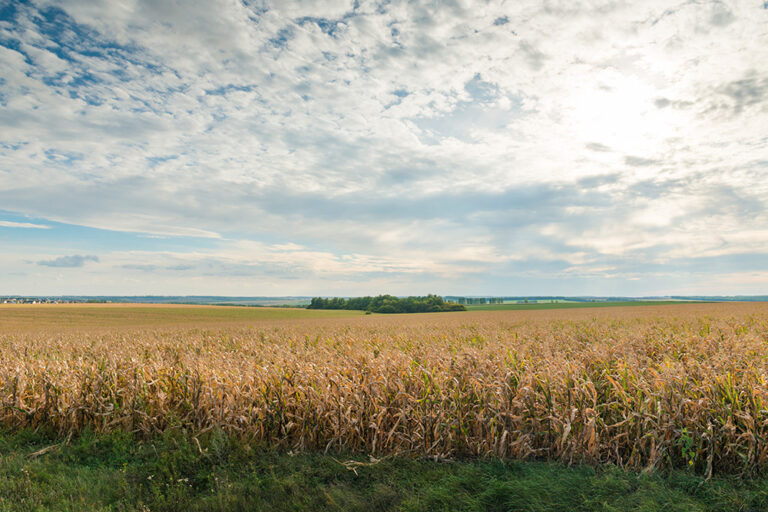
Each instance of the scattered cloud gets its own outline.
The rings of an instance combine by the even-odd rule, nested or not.
[[[15,228],[38,229],[48,229],[51,227],[46,225],[22,222],[0,221],[0,227]]]
[[[741,114],[745,108],[759,104],[768,99],[768,75],[760,77],[752,70],[747,76],[741,79],[729,82],[719,88],[719,92],[732,100],[732,106],[734,115]]]
[[[662,161],[658,160],[634,156],[625,156],[625,164],[629,166],[636,167],[642,167],[656,165],[660,164]]]
[[[99,262],[99,258],[94,255],[72,255],[70,256],[62,256],[49,260],[41,260],[37,262],[37,265],[60,268],[74,268],[83,267],[88,262]]]

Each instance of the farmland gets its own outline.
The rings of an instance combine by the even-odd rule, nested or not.
[[[605,464],[633,471],[686,471],[699,476],[760,474],[768,464],[768,304],[738,303],[518,311],[473,311],[457,313],[366,316],[358,312],[171,306],[10,306],[0,308],[0,425],[8,435],[43,430],[54,440],[127,435],[142,442],[181,432],[202,454],[216,436],[285,453],[340,453],[413,460],[542,460],[599,467]]]
[[[678,304],[686,304],[686,302],[676,301],[606,301],[584,302],[569,302],[563,301],[520,303],[484,304],[480,304],[466,305],[467,309],[474,311],[530,311],[535,310],[568,309],[599,308],[608,307],[628,307],[651,306],[668,306]]]
[[[75,331],[82,333],[97,331],[134,331],[138,329],[157,327],[169,328],[210,327],[249,325],[255,322],[278,320],[344,317],[362,315],[360,311],[311,311],[297,308],[239,307],[215,307],[176,305],[132,304],[62,304],[60,305],[0,305],[0,332],[35,332],[46,331],[56,333]]]

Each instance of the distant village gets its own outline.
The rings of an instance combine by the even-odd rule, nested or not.
[[[52,304],[75,303],[80,303],[93,302],[91,300],[80,298],[43,297],[30,297],[9,296],[5,297],[0,297],[0,303],[5,304]]]

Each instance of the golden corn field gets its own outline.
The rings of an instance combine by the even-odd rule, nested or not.
[[[64,436],[90,428],[98,432],[124,430],[145,436],[179,427],[195,436],[216,429],[286,450],[355,451],[375,455],[408,454],[440,457],[487,456],[552,459],[567,462],[608,462],[634,469],[687,465],[701,472],[747,472],[768,467],[768,304],[703,304],[572,310],[471,312],[412,315],[309,317],[298,311],[294,317],[239,317],[194,322],[194,315],[148,322],[139,307],[121,314],[145,319],[132,326],[108,320],[119,308],[95,308],[90,321],[66,322],[79,308],[59,308],[53,315],[39,305],[41,322],[13,320],[13,308],[0,308],[0,424],[3,428],[46,427]]]

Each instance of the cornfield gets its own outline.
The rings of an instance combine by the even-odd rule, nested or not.
[[[171,327],[8,330],[0,335],[0,428],[49,428],[64,436],[88,429],[100,432],[123,430],[145,437],[177,427],[195,436],[216,430],[281,449],[362,452],[378,456],[404,454],[442,458],[481,456],[613,464],[634,469],[686,466],[703,473],[760,471],[768,466],[768,304],[702,304],[658,307],[517,312],[481,312],[339,318],[285,319],[202,327],[189,324]]]

